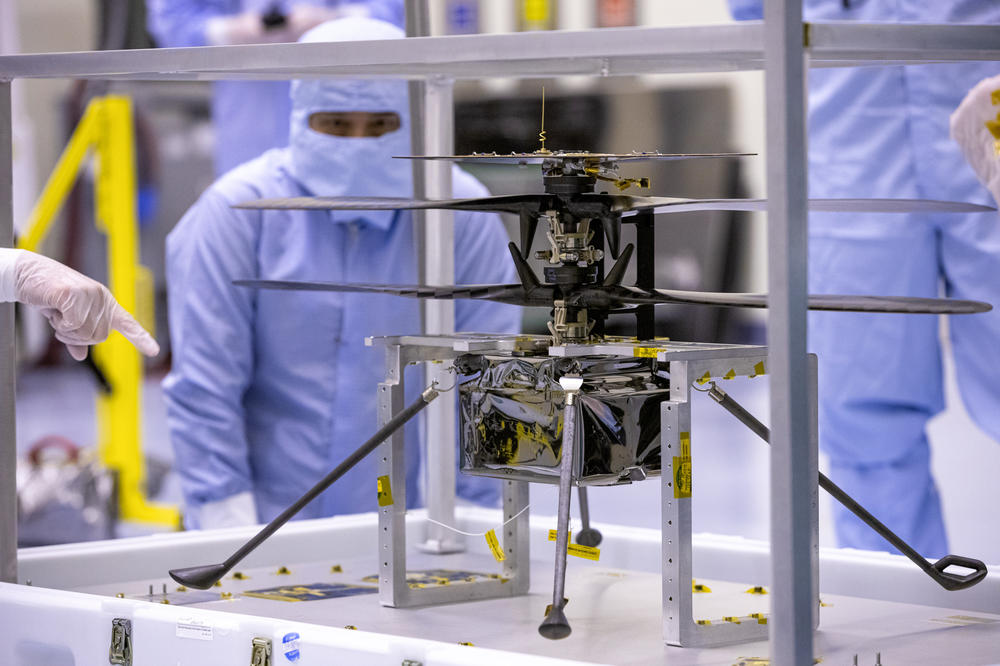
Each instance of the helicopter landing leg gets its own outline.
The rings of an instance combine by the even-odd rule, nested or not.
[[[590,527],[589,504],[588,499],[587,488],[581,485],[578,490],[582,528],[576,538],[576,542],[581,545],[591,547],[597,547],[601,542],[603,537],[600,531]]]
[[[543,637],[554,640],[569,637],[571,629],[563,610],[567,601],[564,597],[570,509],[572,493],[573,460],[576,443],[577,408],[576,401],[577,394],[582,386],[583,380],[579,377],[564,376],[559,380],[565,392],[565,402],[561,452],[558,515],[553,596],[551,605],[545,618],[539,627],[539,632]]]

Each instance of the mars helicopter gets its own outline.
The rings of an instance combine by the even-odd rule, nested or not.
[[[547,324],[555,345],[586,342],[601,337],[603,319],[610,313],[634,309],[639,320],[637,338],[653,338],[651,305],[663,303],[766,308],[766,294],[698,292],[652,288],[653,214],[698,211],[766,211],[766,199],[686,199],[628,195],[620,192],[632,186],[649,187],[649,179],[621,177],[621,164],[642,161],[738,157],[746,153],[667,154],[656,152],[611,154],[580,151],[550,151],[544,148],[531,153],[476,153],[468,155],[413,157],[470,163],[540,164],[545,193],[494,196],[468,199],[426,200],[395,198],[299,197],[250,201],[236,207],[250,209],[361,210],[433,209],[507,212],[519,215],[521,243],[509,245],[520,283],[508,284],[439,286],[354,284],[264,280],[236,282],[243,286],[274,289],[384,293],[415,298],[488,300],[517,305],[552,307],[552,320]],[[809,309],[890,313],[965,314],[988,311],[990,304],[945,298],[887,297],[842,295],[810,295]],[[992,210],[976,204],[923,200],[859,199],[811,199],[810,210],[842,213],[974,212]],[[630,244],[620,248],[621,228],[625,219],[638,224],[638,285],[621,285],[635,248]],[[547,261],[542,282],[527,263],[538,224],[545,224],[549,248],[538,252],[535,257]],[[620,193],[594,192],[598,181],[613,183]],[[615,262],[605,275],[602,269],[605,253],[601,239]]]
[[[508,212],[520,217],[520,243],[508,245],[519,279],[518,283],[440,286],[364,284],[263,280],[236,280],[235,285],[258,289],[380,293],[420,299],[473,299],[552,308],[548,325],[552,346],[598,342],[603,338],[603,321],[611,313],[635,312],[638,340],[653,339],[653,306],[663,303],[766,308],[767,294],[699,292],[658,289],[653,284],[654,214],[709,210],[749,211],[766,210],[766,199],[682,199],[624,194],[630,187],[649,187],[649,179],[622,176],[621,165],[634,162],[739,157],[744,153],[669,154],[657,152],[595,153],[583,151],[550,151],[544,147],[544,130],[539,151],[504,154],[492,153],[440,156],[408,156],[404,159],[444,160],[467,163],[540,164],[545,192],[464,199],[428,200],[399,198],[303,197],[249,201],[236,206],[245,209],[364,210],[434,209]],[[539,630],[547,638],[563,638],[571,633],[563,608],[571,488],[574,482],[572,463],[574,451],[587,445],[579,439],[578,408],[573,402],[583,383],[579,376],[562,376],[565,406],[560,428],[562,443],[552,442],[551,452],[559,451],[559,504],[553,601]],[[352,466],[379,445],[437,395],[432,389],[397,415],[348,458],[222,564],[171,570],[176,581],[198,588],[206,589]],[[931,564],[824,476],[820,474],[819,483],[945,589],[961,589],[979,583],[986,575],[986,566],[978,560],[949,555]],[[808,309],[881,313],[926,314],[971,314],[991,310],[989,303],[959,299],[850,295],[809,295]],[[974,204],[921,200],[853,199],[821,199],[809,201],[809,210],[846,213],[979,212],[995,209]],[[768,430],[721,392],[713,397],[766,441]],[[534,256],[546,262],[541,281],[527,262],[538,225],[543,224],[548,245]],[[637,223],[637,246],[620,244],[622,222]],[[636,286],[622,284],[634,252],[638,254]],[[953,564],[973,569],[967,576],[944,571]],[[595,192],[597,182],[612,184],[617,193]],[[605,273],[605,253],[615,261]]]

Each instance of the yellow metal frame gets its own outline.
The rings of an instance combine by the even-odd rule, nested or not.
[[[18,242],[18,248],[36,251],[49,232],[87,157],[93,152],[96,159],[95,218],[97,227],[107,238],[108,286],[117,301],[153,333],[152,280],[148,270],[139,264],[133,117],[131,101],[128,97],[108,95],[91,101],[51,174],[28,220],[27,231]],[[116,472],[118,480],[120,519],[180,527],[180,513],[176,507],[148,502],[145,490],[145,471],[141,435],[141,398],[143,366],[139,353],[119,332],[112,332],[111,336],[93,349],[95,360],[112,386],[111,395],[100,395],[97,400],[99,451],[102,462]]]

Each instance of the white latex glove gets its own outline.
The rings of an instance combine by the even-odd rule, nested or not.
[[[254,525],[258,523],[255,501],[252,492],[246,491],[217,501],[204,503],[200,508],[199,517],[199,524],[201,529],[214,529],[218,528]]]
[[[0,254],[0,301],[16,301],[39,307],[55,331],[55,338],[66,344],[72,356],[78,361],[86,358],[88,346],[104,341],[112,330],[119,330],[141,353],[154,357],[159,351],[159,345],[126,310],[120,306],[105,286],[58,262],[41,255],[24,250],[1,249]]]
[[[260,43],[270,41],[265,36],[266,31],[261,19],[261,14],[254,12],[247,12],[239,14],[212,18],[205,23],[205,34],[206,42],[210,45],[234,45]]]
[[[959,144],[967,160],[975,171],[979,179],[990,191],[995,199],[1000,203],[1000,75],[982,81],[971,90],[950,118],[951,137]]]

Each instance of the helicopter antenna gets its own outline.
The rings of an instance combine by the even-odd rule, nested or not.
[[[542,153],[546,153],[550,152],[545,147],[546,135],[546,131],[544,127],[545,109],[545,91],[544,86],[542,86],[541,101],[541,126],[539,134],[540,144],[541,144],[540,149],[536,152]]]

